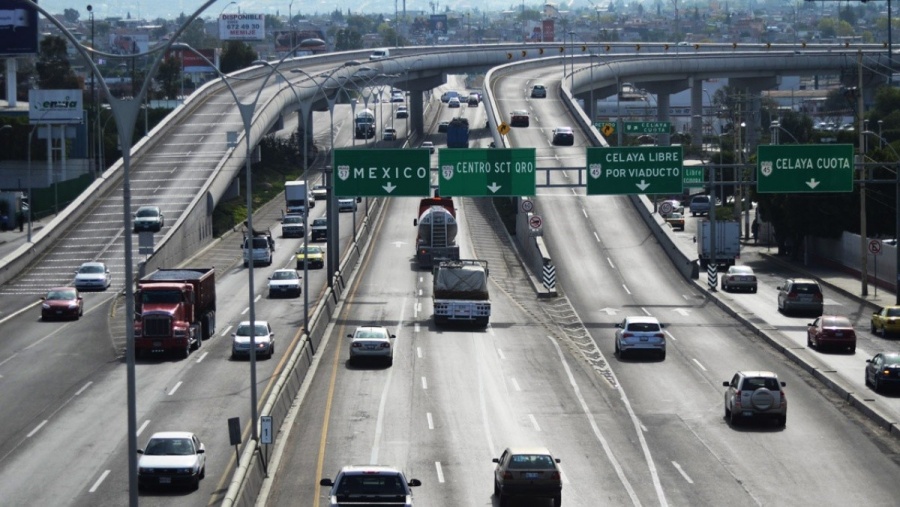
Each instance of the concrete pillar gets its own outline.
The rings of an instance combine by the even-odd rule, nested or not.
[[[692,147],[702,148],[703,134],[703,124],[704,120],[703,113],[703,79],[693,79],[691,85],[690,103],[691,109],[691,119],[690,123],[691,143]]]
[[[408,97],[409,107],[409,130],[408,134],[410,138],[423,134],[424,130],[424,90],[411,89]]]
[[[592,95],[590,92],[585,92],[574,95],[576,99],[582,101],[583,105],[582,109],[593,125],[595,119],[595,111],[596,105],[591,103],[591,99]]]
[[[656,95],[657,109],[657,116],[659,121],[670,122],[670,93],[660,93]],[[671,135],[667,133],[665,134],[660,134],[658,144],[660,146],[670,146],[670,142]]]
[[[10,57],[6,59],[6,94],[9,108],[13,108],[17,106],[16,86],[17,78],[17,62],[15,57]]]

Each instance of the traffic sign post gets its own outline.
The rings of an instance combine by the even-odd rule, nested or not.
[[[615,123],[611,122],[595,122],[594,127],[598,129],[604,137],[608,137],[616,133],[616,128]]]
[[[536,150],[532,148],[514,148],[510,149],[489,149],[443,150],[439,151],[439,195],[476,197],[491,196],[531,196],[536,194]]]
[[[430,151],[426,149],[373,149],[367,150],[345,149],[335,149],[334,154],[333,183],[335,196],[363,196],[372,197],[395,196],[430,196]]]
[[[869,252],[873,254],[873,261],[874,276],[877,281],[877,260],[880,255],[882,251],[882,242],[877,239],[871,239],[868,244],[868,248]],[[874,286],[874,296],[877,297],[877,282]]]
[[[683,166],[683,187],[688,188],[701,188],[705,186],[704,177],[704,167],[698,166]]]
[[[682,172],[683,153],[681,145],[671,147],[645,147],[587,148],[587,167],[588,171],[587,188],[587,195],[656,194],[680,194],[683,189],[683,177]]]
[[[656,121],[652,122],[624,122],[624,132],[627,134],[666,134],[671,132],[671,123],[664,121]]]
[[[757,150],[757,192],[764,193],[852,192],[853,188],[853,146],[848,144],[832,145],[820,145],[760,145]]]

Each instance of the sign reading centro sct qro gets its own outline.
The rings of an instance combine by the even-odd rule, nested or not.
[[[820,145],[760,145],[757,150],[757,192],[765,193],[851,192],[853,188],[853,146],[849,144],[837,145]]]
[[[368,196],[372,197],[387,196],[430,196],[430,151],[426,149],[372,149],[368,150],[336,149],[334,153],[333,180],[334,192],[336,196]]]
[[[439,189],[441,195],[478,197],[483,196],[526,196],[535,194],[536,149],[532,148],[516,148],[514,149],[491,149],[439,150]]]
[[[668,147],[621,147],[607,148],[591,147],[587,148],[587,195],[649,194],[681,193],[683,188],[683,154],[681,146]]]

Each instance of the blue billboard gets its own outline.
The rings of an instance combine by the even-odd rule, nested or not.
[[[20,0],[0,0],[0,55],[32,55],[38,53],[38,11],[31,3]]]

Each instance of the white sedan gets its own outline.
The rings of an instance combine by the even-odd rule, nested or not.
[[[205,477],[205,465],[206,459],[205,448],[196,435],[189,432],[172,431],[154,433],[144,448],[137,451],[140,456],[138,462],[138,488],[187,486],[194,490],[199,489],[199,481]]]
[[[301,286],[301,278],[295,269],[277,269],[268,279],[268,292],[270,298],[281,296],[299,297],[302,291]]]
[[[274,353],[275,345],[274,343],[275,339],[273,330],[267,321],[256,320],[253,327],[250,321],[241,321],[236,331],[232,335],[233,340],[232,351],[232,360],[241,356],[245,356],[249,357],[251,352],[251,331],[253,334],[253,341],[256,347],[256,355],[271,358]]]
[[[393,345],[392,341],[396,336],[388,332],[387,328],[380,326],[361,326],[356,329],[355,333],[347,335],[351,339],[350,346],[350,362],[357,361],[364,358],[382,359],[386,361],[388,365],[392,365],[393,355]]]
[[[75,272],[75,276],[73,284],[75,288],[82,291],[95,290],[106,290],[111,285],[111,278],[110,271],[103,262],[85,262]]]

